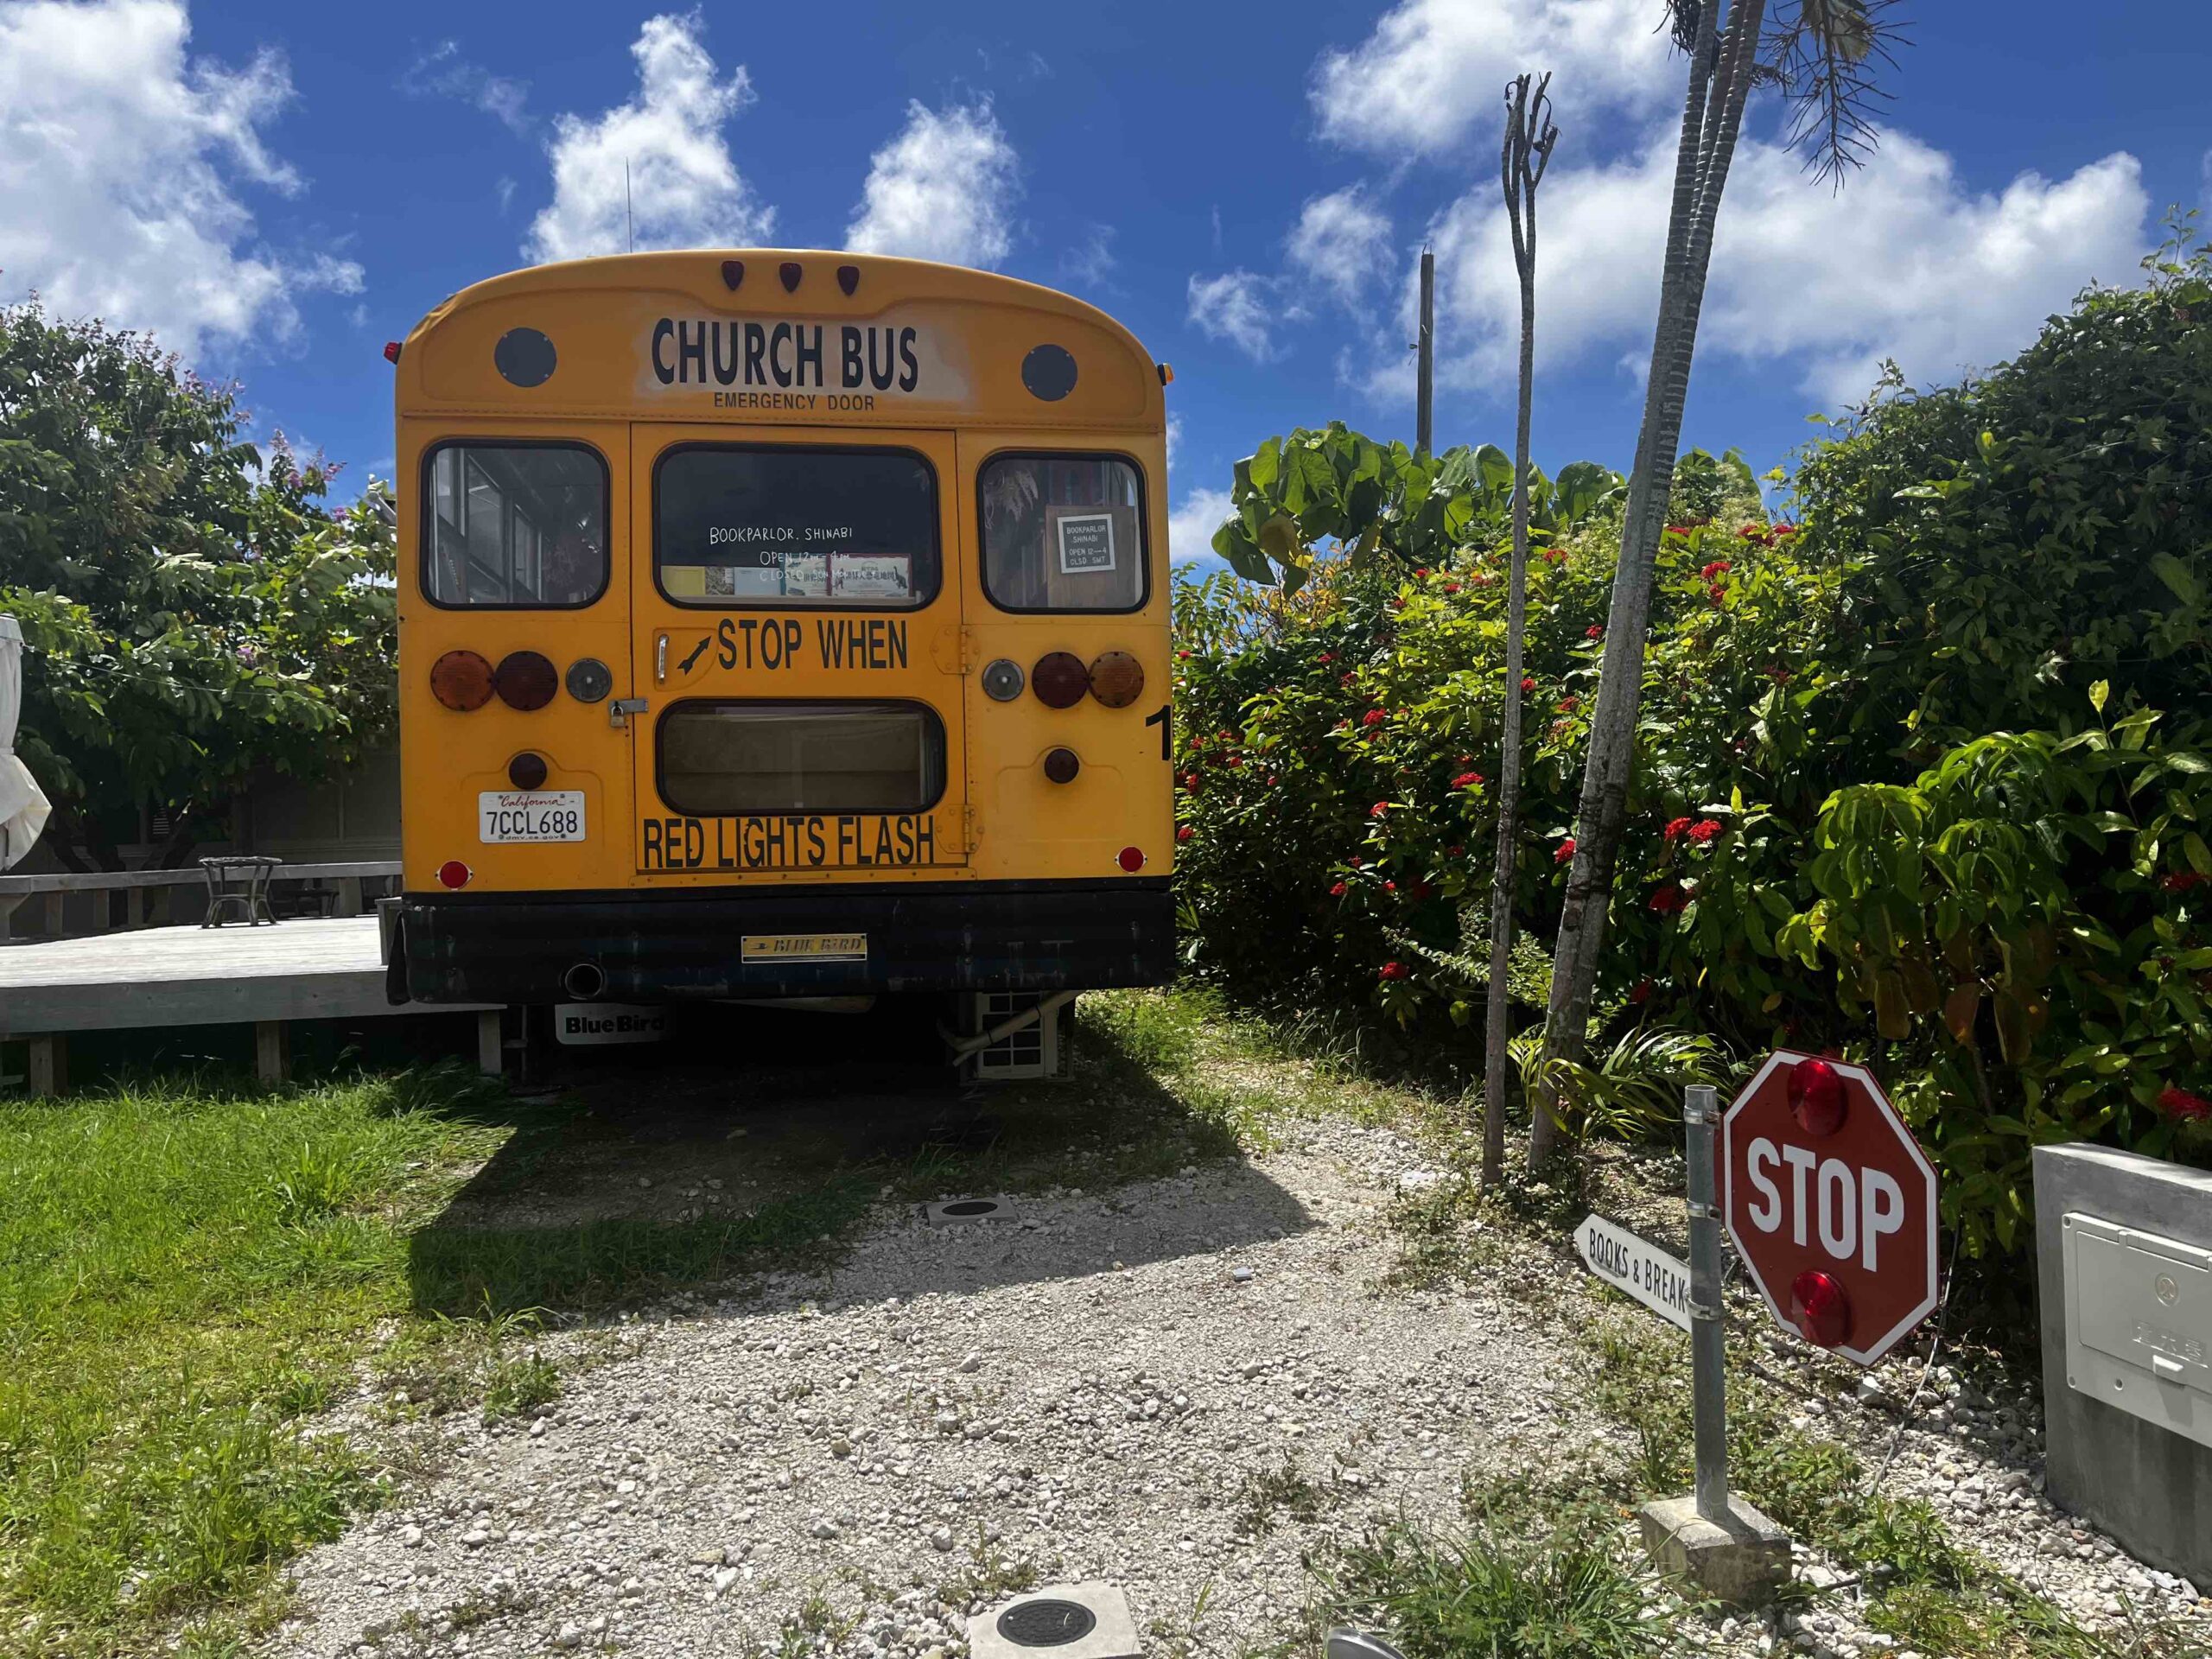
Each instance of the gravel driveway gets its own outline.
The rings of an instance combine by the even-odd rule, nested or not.
[[[1296,1630],[1310,1585],[1302,1558],[1399,1514],[1448,1526],[1459,1517],[1463,1471],[1487,1477],[1624,1452],[1621,1431],[1585,1404],[1572,1323],[1599,1312],[1595,1293],[1552,1252],[1514,1240],[1472,1289],[1414,1290],[1389,1279],[1402,1247],[1389,1213],[1433,1157],[1393,1131],[1325,1118],[1291,1124],[1275,1149],[1100,1192],[1057,1189],[1014,1198],[1014,1220],[932,1227],[917,1206],[884,1201],[834,1268],[721,1287],[725,1300],[681,1296],[621,1322],[613,1359],[603,1332],[554,1338],[568,1376],[562,1398],[526,1423],[447,1419],[432,1477],[294,1567],[294,1613],[266,1643],[272,1654],[373,1658],[613,1650],[658,1658],[760,1654],[956,1659],[969,1615],[1033,1585],[1103,1578],[1124,1587],[1151,1656],[1230,1655],[1279,1644]],[[2094,1624],[2133,1608],[2195,1618],[2195,1588],[2144,1568],[2040,1498],[2031,1402],[1986,1400],[1949,1374],[1931,1380],[1891,1475],[1896,1490],[1928,1495],[1959,1535]],[[1798,1423],[1883,1455],[1916,1376],[1892,1366],[1862,1394],[1856,1374],[1773,1344],[1808,1400]],[[1815,1611],[1688,1627],[1696,1645],[1729,1654],[1879,1652],[1890,1644],[1832,1602]]]

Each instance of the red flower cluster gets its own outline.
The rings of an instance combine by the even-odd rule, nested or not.
[[[1183,650],[1177,652],[1178,660],[1189,660],[1192,655],[1188,650]]]
[[[1402,981],[1410,977],[1410,970],[1404,963],[1395,961],[1390,961],[1382,964],[1380,969],[1380,977],[1386,981]]]
[[[1471,573],[1469,578],[1470,582],[1476,586],[1486,586],[1491,584],[1492,579],[1490,575],[1481,573]]]
[[[1389,805],[1388,801],[1378,801],[1372,805],[1370,813],[1370,818],[1378,820],[1385,817]]]
[[[1704,819],[1692,825],[1688,833],[1690,840],[1698,845],[1708,845],[1721,833],[1721,826],[1716,820]]]
[[[1445,855],[1449,858],[1457,859],[1464,856],[1466,850],[1463,844],[1453,844],[1445,849]]]
[[[1701,579],[1710,583],[1716,582],[1719,577],[1727,573],[1732,568],[1731,562],[1726,559],[1713,560],[1702,567],[1700,573]]]
[[[2184,892],[2205,882],[2209,878],[2198,872],[2191,870],[2169,873],[2161,879],[2161,886],[2168,891]]]
[[[1649,1001],[1656,988],[1654,982],[1647,977],[1638,981],[1628,994],[1628,1001],[1632,1004],[1640,1005]]]
[[[1738,533],[1743,541],[1757,543],[1767,541],[1769,533],[1764,527],[1751,524],[1747,524],[1741,527]]]
[[[2177,1120],[2202,1121],[2212,1116],[2212,1101],[2170,1084],[2162,1090],[2157,1098],[2158,1109]]]
[[[1413,573],[1416,579],[1425,579],[1431,574],[1430,569],[1426,567],[1417,567]]]
[[[1561,699],[1557,705],[1558,711],[1563,714],[1571,714],[1579,707],[1580,700],[1579,696],[1571,695]]]
[[[1349,884],[1343,880],[1338,880],[1329,889],[1330,896],[1339,899],[1347,895]]]
[[[1354,683],[1357,677],[1356,671],[1350,671],[1342,675],[1339,681],[1340,686],[1349,687]]]
[[[1395,880],[1386,880],[1382,885],[1382,888],[1385,893],[1395,893],[1397,890],[1397,885]]]
[[[1551,548],[1542,550],[1541,556],[1547,563],[1554,563],[1562,562],[1568,556],[1567,550],[1560,548]]]
[[[1452,788],[1458,789],[1479,787],[1485,780],[1483,774],[1478,772],[1470,771],[1458,775],[1452,779]]]
[[[1708,594],[1710,601],[1716,608],[1725,606],[1726,595],[1725,588],[1717,584],[1710,588]]]
[[[1680,817],[1668,821],[1662,833],[1664,842],[1672,842],[1688,832],[1694,821],[1687,817]]]
[[[1380,724],[1388,718],[1388,711],[1382,709],[1375,709],[1368,711],[1363,717],[1363,726],[1372,727]]]
[[[1224,757],[1222,764],[1232,768],[1240,767],[1243,764],[1241,757],[1232,754]]]
[[[1195,830],[1192,826],[1184,825],[1178,829],[1176,838],[1179,842],[1187,842],[1194,837]]]
[[[1571,836],[1564,839],[1555,851],[1554,863],[1563,865],[1572,861],[1576,850],[1576,839]]]
[[[1533,676],[1524,676],[1520,683],[1520,689],[1522,693],[1532,693],[1536,688],[1536,681]]]
[[[1586,638],[1594,640],[1601,639],[1605,632],[1603,625],[1593,624],[1586,630]]]
[[[1186,791],[1196,791],[1199,786],[1201,776],[1194,772],[1184,774],[1182,781]]]
[[[1792,523],[1785,521],[1777,521],[1770,526],[1770,536],[1776,538],[1796,535],[1799,528]]]
[[[1685,908],[1688,901],[1688,897],[1683,887],[1673,883],[1664,884],[1653,893],[1649,901],[1650,909],[1661,914],[1670,914],[1677,912]]]
[[[1324,652],[1319,656],[1318,662],[1321,664],[1328,664],[1336,660],[1336,654],[1332,652]]]
[[[1442,591],[1447,594],[1456,594],[1461,591],[1461,584],[1454,580],[1443,583]],[[1486,579],[1477,577],[1478,582]]]

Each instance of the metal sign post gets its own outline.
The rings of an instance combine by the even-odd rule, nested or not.
[[[1690,1306],[1695,1459],[1694,1498],[1697,1514],[1710,1522],[1725,1523],[1729,1516],[1725,1392],[1725,1331],[1720,1250],[1721,1221],[1715,1188],[1714,1136],[1718,1121],[1717,1092],[1712,1086],[1693,1085],[1686,1089],[1684,1109],[1691,1299]]]

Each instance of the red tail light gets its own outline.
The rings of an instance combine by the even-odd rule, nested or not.
[[[1145,868],[1146,855],[1141,849],[1132,846],[1122,849],[1117,856],[1117,864],[1123,872],[1135,874]]]
[[[501,700],[519,711],[541,709],[551,702],[559,686],[558,673],[552,661],[537,652],[517,651],[504,657],[494,673],[493,685]]]
[[[1053,709],[1066,709],[1077,703],[1090,690],[1089,671],[1080,658],[1067,652],[1052,652],[1039,658],[1032,669],[1030,677],[1031,688],[1040,701]]]
[[[473,871],[467,864],[458,860],[449,860],[441,865],[435,873],[436,878],[442,887],[456,890],[467,885],[473,877]]]

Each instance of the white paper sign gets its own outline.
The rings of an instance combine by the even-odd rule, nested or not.
[[[1099,513],[1061,516],[1057,522],[1059,569],[1062,575],[1111,572],[1116,568],[1112,514]]]
[[[1591,1271],[1686,1332],[1690,1328],[1690,1272],[1686,1263],[1611,1223],[1592,1214],[1578,1227],[1575,1236],[1578,1251]]]

